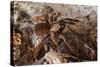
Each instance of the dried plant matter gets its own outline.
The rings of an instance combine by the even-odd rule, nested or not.
[[[14,65],[19,65],[38,64],[50,64],[63,63],[76,62],[89,61],[93,61],[97,60],[97,40],[96,42],[97,36],[97,19],[96,8],[95,6],[69,5],[58,4],[42,3],[36,3],[20,1],[14,1],[10,3],[14,5],[13,7],[11,4],[11,9],[13,9],[13,11],[11,11],[11,24],[12,28],[11,37],[11,43],[13,62]]]

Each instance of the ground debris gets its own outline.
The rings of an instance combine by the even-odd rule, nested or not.
[[[97,8],[94,6],[73,5],[54,4],[46,3],[36,3],[20,1],[13,1],[11,2],[14,6],[10,8],[14,10],[15,11],[11,11],[11,23],[12,27],[11,38],[11,47],[13,55],[12,54],[13,60],[15,65],[20,65],[39,64],[53,64],[66,63],[73,62],[92,61],[96,61],[97,59],[97,16]]]

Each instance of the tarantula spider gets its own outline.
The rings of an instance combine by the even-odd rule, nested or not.
[[[72,19],[68,18],[63,18],[65,19],[58,20],[58,17],[62,15],[62,13],[54,11],[55,12],[52,12],[46,15],[36,16],[32,17],[35,22],[36,20],[37,24],[35,24],[34,31],[36,35],[42,37],[42,42],[44,42],[44,40],[48,38],[49,36],[52,41],[52,48],[57,51],[59,51],[59,48],[57,47],[58,43],[57,42],[57,38],[55,37],[60,37],[64,42],[67,48],[69,48],[69,49],[72,53],[72,48],[70,46],[67,42],[63,34],[63,30],[65,29],[66,24],[73,24],[71,25],[76,24],[73,22],[79,22],[79,20]]]

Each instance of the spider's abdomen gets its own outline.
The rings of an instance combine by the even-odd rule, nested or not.
[[[49,32],[51,27],[50,26],[48,23],[39,23],[35,25],[34,30],[35,34],[39,36],[41,36]]]

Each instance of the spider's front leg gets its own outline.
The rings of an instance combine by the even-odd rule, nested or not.
[[[53,48],[57,50],[55,51],[59,51],[59,48],[57,47],[58,45],[57,41],[56,36],[57,31],[60,29],[60,25],[58,24],[57,24],[53,25],[53,26],[50,30],[50,37],[52,41],[53,45]]]
[[[57,43],[56,39],[55,32],[51,32],[50,39],[51,37],[52,43],[52,48],[57,51],[58,51]]]
[[[53,22],[57,21],[58,17],[62,15],[60,12],[52,11],[54,12],[49,13],[46,17],[49,23],[51,24]]]

